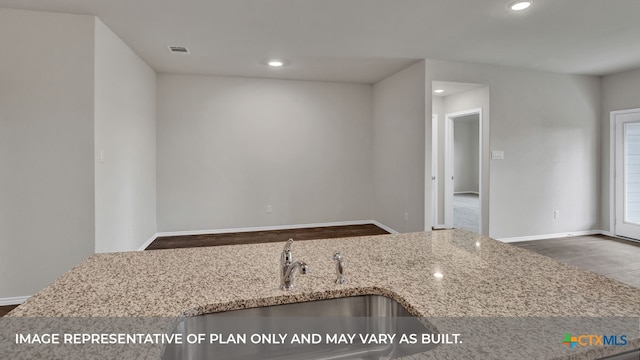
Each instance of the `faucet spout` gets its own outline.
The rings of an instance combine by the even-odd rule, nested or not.
[[[293,261],[293,255],[291,250],[291,246],[293,243],[293,239],[289,239],[286,244],[281,255],[281,282],[280,289],[285,290],[293,290],[295,287],[294,283],[294,279],[295,270],[299,269],[300,274],[307,274],[309,270],[308,265],[303,261]]]
[[[299,269],[300,274],[308,274],[308,266],[305,262],[301,261],[296,261],[288,266],[284,271],[285,272],[282,280],[281,287],[282,290],[292,290],[295,288],[294,279],[295,269]]]

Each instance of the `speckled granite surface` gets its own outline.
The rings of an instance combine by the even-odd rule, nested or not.
[[[365,294],[386,295],[398,301],[416,316],[435,317],[495,316],[499,317],[640,316],[640,289],[557,262],[549,258],[462,230],[444,231],[325,240],[299,241],[293,244],[294,259],[307,261],[312,271],[306,275],[296,275],[296,291],[288,292],[279,290],[279,260],[284,242],[263,244],[105,254],[93,255],[11,312],[10,317],[160,317],[187,316],[243,308]],[[335,251],[341,251],[346,261],[349,281],[347,285],[334,285],[335,267],[331,257]],[[434,272],[442,272],[443,278],[434,278]],[[634,340],[633,345],[637,347],[640,343]]]

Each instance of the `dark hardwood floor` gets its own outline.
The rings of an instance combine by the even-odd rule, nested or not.
[[[618,239],[601,235],[594,235],[590,236],[579,236],[575,237],[518,242],[511,244],[519,247],[530,250],[568,264],[609,277],[636,287],[640,287],[640,243]]]
[[[11,305],[7,306],[0,306],[0,317],[1,317],[5,315],[12,310],[18,306],[19,305]]]
[[[297,240],[309,240],[348,237],[365,236],[388,234],[388,232],[372,224],[367,224],[363,225],[335,226],[280,230],[215,234],[160,237],[153,241],[145,250],[167,249],[196,247],[245,244],[273,242],[283,242],[290,238]]]

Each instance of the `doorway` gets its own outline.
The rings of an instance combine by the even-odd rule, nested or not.
[[[488,156],[490,152],[489,146],[490,118],[490,85],[479,83],[468,83],[433,80],[431,92],[431,123],[426,126],[427,138],[432,140],[427,146],[430,164],[424,168],[432,172],[425,177],[425,194],[431,194],[431,201],[425,201],[425,214],[429,213],[433,215],[425,219],[425,224],[431,223],[426,230],[451,228],[455,227],[453,211],[455,180],[454,172],[455,165],[450,162],[451,166],[447,166],[447,160],[454,160],[454,140],[453,135],[457,132],[453,128],[453,119],[475,115],[477,119],[477,127],[478,131],[474,148],[479,150],[477,155],[467,155],[475,158],[478,170],[474,178],[478,188],[462,188],[455,191],[460,193],[458,199],[471,198],[474,212],[478,213],[476,226],[473,230],[484,235],[489,235],[490,226],[489,215],[489,165]],[[464,133],[464,130],[457,133]]]
[[[453,113],[446,114],[445,131],[445,152],[444,157],[445,163],[444,186],[444,223],[446,228],[461,228],[481,234],[482,217],[480,208],[482,192],[481,178],[482,160],[482,107]]]
[[[612,230],[615,235],[633,239],[640,240],[640,109],[630,109],[632,110],[615,111],[611,112],[612,140],[612,154],[613,158],[612,165],[613,184],[612,209]]]

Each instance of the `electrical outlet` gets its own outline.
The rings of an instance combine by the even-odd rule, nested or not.
[[[271,214],[273,211],[272,207],[271,205],[267,205],[266,208],[266,212],[267,214]]]
[[[491,153],[491,159],[494,160],[504,160],[504,151],[500,150],[492,150]]]
[[[554,220],[555,220],[559,219],[559,210],[555,210],[553,216]]]
[[[409,219],[409,214],[408,212],[404,212],[404,221],[408,221]]]

